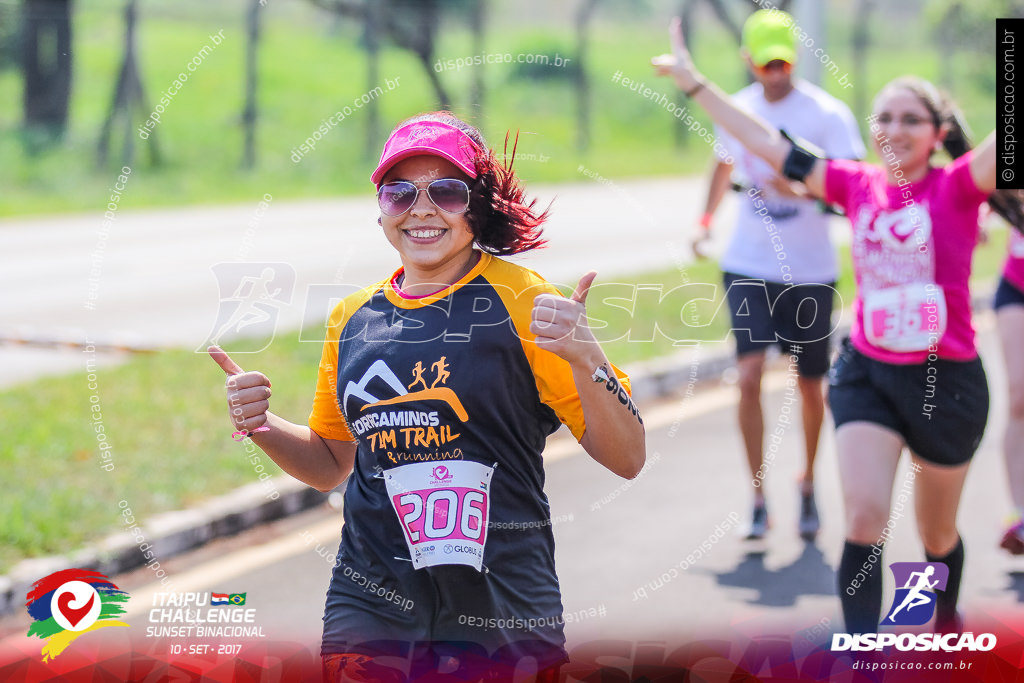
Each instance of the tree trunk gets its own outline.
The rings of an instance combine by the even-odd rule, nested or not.
[[[258,114],[257,103],[258,73],[258,51],[261,34],[261,10],[263,3],[259,0],[251,0],[247,18],[245,101],[242,116],[244,132],[244,142],[242,168],[248,170],[254,168],[256,162],[255,139]]]
[[[469,21],[472,34],[473,54],[478,55],[484,54],[484,32],[486,17],[486,0],[473,0],[470,10]],[[482,120],[485,92],[484,66],[482,62],[473,68],[470,92],[470,104],[474,109],[475,116],[478,121]]]
[[[380,0],[366,0],[364,19],[364,38],[367,54],[367,92],[378,86],[380,81],[379,66],[380,41],[382,22],[380,13],[382,8]],[[365,159],[373,160],[379,152],[378,146],[381,136],[380,110],[378,101],[375,97],[365,107],[367,115],[367,124],[363,154]]]
[[[590,148],[590,121],[591,117],[590,106],[590,85],[586,67],[589,38],[589,24],[598,4],[599,0],[582,0],[575,17],[575,26],[577,45],[574,75],[577,109],[577,137],[576,146],[578,151],[585,152]]]
[[[25,0],[24,9],[22,66],[24,78],[23,102],[24,124],[26,128],[57,138],[63,135],[67,124],[72,74],[71,0]]]
[[[116,121],[120,118],[124,121],[124,142],[121,159],[123,165],[130,165],[134,157],[134,148],[136,132],[132,121],[133,110],[137,110],[141,116],[148,117],[153,113],[146,104],[143,88],[137,65],[135,42],[136,4],[137,0],[127,0],[124,11],[124,18],[126,26],[124,56],[115,91],[115,95],[101,130],[97,153],[97,162],[100,167],[105,166],[109,157],[111,135]],[[154,166],[160,166],[161,160],[156,140],[156,127],[139,126],[138,136],[148,142],[151,161]]]
[[[870,42],[871,29],[870,24],[870,14],[874,4],[874,0],[857,0],[851,36],[852,60],[852,70],[851,79],[853,83],[853,109],[858,121],[864,121],[868,113],[867,71],[866,67]]]
[[[733,36],[737,43],[740,44],[742,39],[742,27],[733,19],[721,0],[707,0],[712,9],[721,22],[729,31]]]
[[[431,63],[432,59],[432,54],[416,53],[422,64],[435,93],[440,109],[445,110],[450,110],[452,106],[452,100]]]

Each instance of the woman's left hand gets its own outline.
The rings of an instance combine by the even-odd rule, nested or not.
[[[568,298],[555,294],[542,294],[535,297],[531,320],[530,331],[536,335],[535,342],[539,347],[552,352],[572,364],[586,364],[593,352],[601,353],[595,337],[586,322],[586,298],[590,287],[596,277],[596,272],[590,271],[581,278],[572,296]]]

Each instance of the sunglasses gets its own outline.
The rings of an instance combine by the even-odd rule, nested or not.
[[[790,74],[793,69],[793,65],[790,63],[783,60],[772,60],[761,66],[755,66],[757,71],[762,74],[766,74],[780,69],[784,74]]]
[[[463,181],[458,179],[442,178],[429,183],[426,188],[417,188],[415,184],[409,181],[395,181],[382,184],[377,193],[378,203],[382,212],[390,216],[398,216],[410,210],[416,202],[420,192],[426,191],[429,199],[436,207],[447,213],[460,214],[467,210],[470,198],[469,186]]]

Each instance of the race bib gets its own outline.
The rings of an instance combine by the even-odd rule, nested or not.
[[[866,337],[873,345],[895,352],[910,352],[927,350],[932,343],[936,343],[944,334],[947,321],[946,303],[942,287],[933,283],[917,282],[875,290],[865,295],[863,315]]]
[[[432,566],[451,564],[469,565],[481,571],[489,516],[489,490],[494,468],[470,461],[447,461],[443,463],[433,462],[416,463],[385,470],[384,477],[389,498],[401,524],[415,569]]]

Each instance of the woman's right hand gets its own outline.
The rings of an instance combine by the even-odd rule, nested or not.
[[[228,376],[225,384],[230,417],[237,431],[253,432],[268,422],[269,399],[272,393],[270,380],[262,373],[254,371],[246,372],[231,359],[229,355],[218,346],[209,346],[208,353]]]

